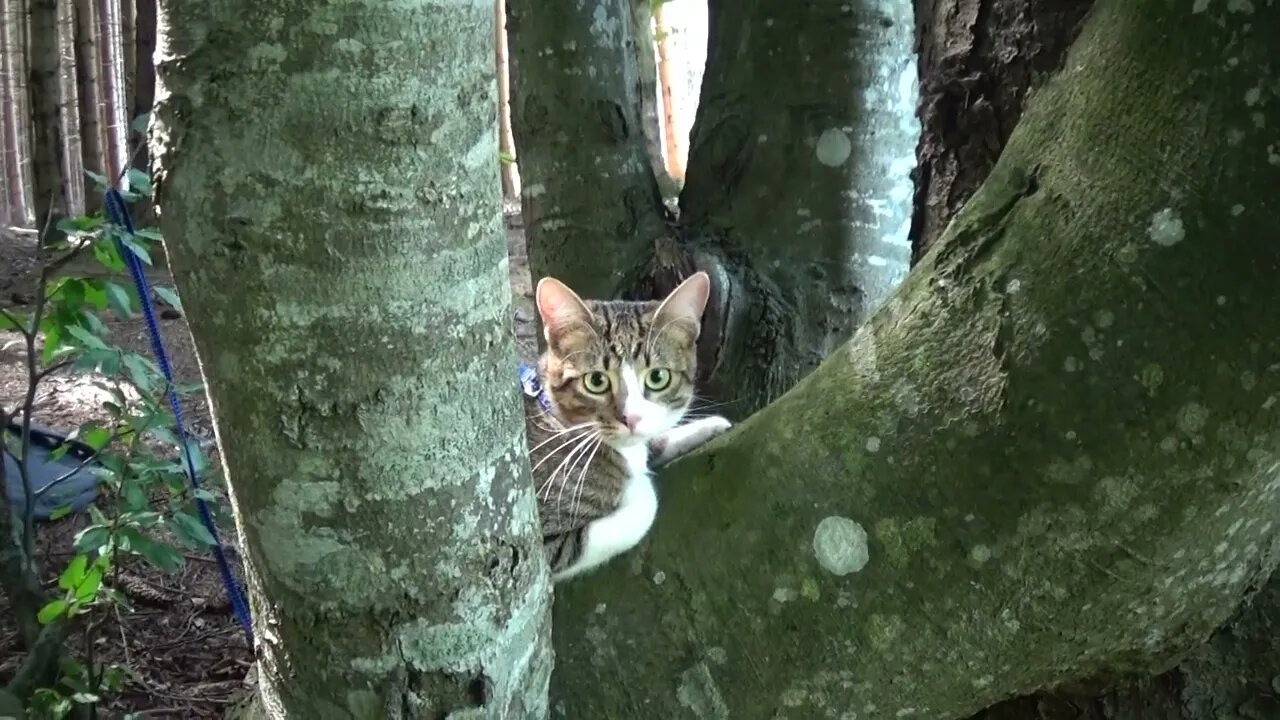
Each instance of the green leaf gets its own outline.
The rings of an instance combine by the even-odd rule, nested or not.
[[[29,324],[29,319],[27,315],[10,310],[7,315],[0,314],[0,331],[7,330],[24,330]],[[11,315],[17,322],[9,319]]]
[[[179,510],[174,512],[170,520],[170,526],[178,538],[194,548],[205,550],[212,548],[216,542],[214,537],[199,519],[183,511]]]
[[[49,521],[55,521],[63,518],[67,516],[71,513],[72,509],[71,505],[65,505],[52,510],[49,516]]]
[[[151,180],[150,176],[145,172],[136,168],[130,168],[127,173],[129,189],[141,195],[148,195],[152,192]]]
[[[80,440],[87,445],[96,451],[102,450],[110,442],[112,435],[111,431],[99,426],[86,426],[80,429]]]
[[[37,615],[37,619],[40,624],[45,625],[50,624],[65,614],[68,608],[68,602],[64,599],[58,599],[48,603],[40,609]]]
[[[135,235],[140,238],[155,241],[162,241],[163,237],[159,229],[153,228],[140,228],[135,231]]]
[[[106,282],[105,287],[107,292],[110,308],[122,319],[130,319],[133,315],[131,294],[122,286],[113,282]]]
[[[181,311],[182,307],[180,299],[175,291],[165,287],[158,286],[154,288],[155,293],[166,303],[176,310]]]
[[[101,699],[99,695],[93,693],[83,692],[78,692],[71,695],[71,700],[76,703],[81,704],[91,704],[99,702]]]
[[[115,272],[121,272],[125,270],[125,264],[123,259],[115,242],[109,238],[105,238],[93,244],[93,254],[98,263],[106,269]]]
[[[123,498],[125,506],[128,511],[140,512],[149,508],[149,498],[138,482],[126,482],[122,489]]]
[[[74,594],[76,601],[81,604],[89,604],[95,599],[103,577],[103,571],[101,567],[95,565],[88,570],[84,578],[75,589]]]
[[[88,563],[88,556],[83,554],[78,554],[68,565],[61,574],[58,581],[58,586],[65,590],[72,590],[84,580]]]
[[[500,163],[505,165],[516,164],[516,157],[510,153],[500,152],[499,157]]]
[[[110,530],[104,523],[90,526],[81,531],[75,538],[73,546],[76,552],[89,554],[100,553],[102,549],[110,540]]]
[[[164,572],[175,572],[183,568],[185,564],[185,558],[172,546],[154,541],[141,535],[131,539],[131,550],[140,555],[156,568]]]
[[[137,239],[126,234],[121,234],[120,238],[122,243],[129,249],[133,251],[141,261],[147,265],[152,265],[152,260],[148,251]],[[141,237],[141,233],[137,234]]]
[[[146,132],[151,118],[151,112],[143,113],[134,118],[130,124],[129,128],[131,132],[142,134]]]
[[[85,175],[95,183],[99,190],[105,190],[109,185],[107,178],[103,175],[87,170],[85,170]]]
[[[86,348],[97,350],[107,350],[108,348],[102,340],[87,329],[76,325],[70,325],[65,329],[69,334],[80,342]]]
[[[143,357],[133,353],[127,353],[122,356],[122,361],[131,382],[145,393],[152,393],[155,388],[154,378],[160,374],[158,369]]]

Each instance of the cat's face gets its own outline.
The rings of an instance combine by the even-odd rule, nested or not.
[[[544,370],[546,387],[559,417],[570,425],[589,424],[600,432],[606,441],[618,446],[647,442],[678,425],[693,399],[696,370],[696,342],[709,292],[709,277],[700,271],[686,280],[662,302],[583,301],[564,284],[550,277],[538,282],[537,303],[547,342]]]

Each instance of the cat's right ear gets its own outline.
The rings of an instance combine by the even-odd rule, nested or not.
[[[544,336],[548,344],[554,345],[572,327],[590,323],[591,313],[579,296],[563,283],[551,277],[544,277],[539,282],[536,289],[536,302],[544,330]]]

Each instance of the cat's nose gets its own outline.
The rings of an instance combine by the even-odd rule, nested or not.
[[[640,421],[640,416],[636,414],[626,414],[623,418],[624,423],[630,431],[634,432]]]

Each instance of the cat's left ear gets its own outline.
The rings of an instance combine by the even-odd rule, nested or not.
[[[548,343],[554,346],[573,328],[588,325],[592,315],[581,298],[563,283],[551,277],[544,277],[539,282],[535,291],[536,303],[544,329],[544,336]]]
[[[659,328],[670,325],[689,325],[696,340],[699,331],[702,317],[710,292],[710,280],[706,272],[699,271],[685,280],[664,299],[655,313],[654,325]]]

